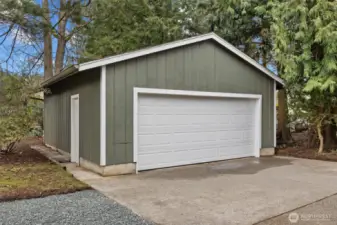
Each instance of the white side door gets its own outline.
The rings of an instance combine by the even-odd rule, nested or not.
[[[79,164],[79,96],[78,94],[76,95],[72,95],[71,98],[71,162],[75,162],[75,163]]]

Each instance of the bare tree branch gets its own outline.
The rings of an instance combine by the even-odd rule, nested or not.
[[[57,13],[60,8],[55,5],[54,0],[52,0],[50,1],[51,5],[55,8],[53,9],[56,9],[55,13],[56,11]]]
[[[11,24],[6,32],[2,33],[0,36],[1,37],[3,37],[5,34],[7,36],[10,32],[12,29],[14,25],[15,24]]]
[[[19,27],[16,32],[12,43],[10,53],[8,57],[5,61],[7,66],[9,61],[9,60],[12,56],[16,45],[18,36],[19,36],[20,28],[21,27],[25,30],[26,25],[30,22],[22,24],[20,23],[21,22],[17,23],[19,21],[10,21],[9,22],[10,18],[8,18],[4,15],[0,14],[0,17],[3,19],[4,23],[11,23],[10,27],[3,33],[0,36],[0,37],[4,37],[0,44],[1,45],[4,43],[10,33],[13,29],[15,25],[18,25]],[[65,11],[67,12],[63,14],[54,25],[49,28],[49,29],[57,34],[56,38],[61,36],[61,35],[58,31],[57,27],[66,17],[70,17],[75,10],[76,8],[77,1],[68,1],[69,5],[67,5],[67,9],[71,9]],[[64,38],[65,42],[68,42],[74,34],[80,30],[82,28],[88,25],[91,21],[85,22],[87,23],[77,25],[70,33],[71,34],[65,35],[65,34],[60,38]],[[41,60],[44,54],[44,50],[41,51],[37,46],[33,45],[32,46],[38,53],[40,50],[40,53],[36,60],[31,68],[30,67],[29,73],[31,73]],[[89,0],[82,4],[81,3],[81,7],[87,7],[91,4],[91,0]],[[32,43],[38,43],[36,38],[30,38]],[[36,24],[42,22],[34,17],[30,18],[34,20],[36,20]],[[37,16],[39,17],[46,20],[45,15],[41,14]],[[52,0],[51,2],[52,6],[56,9],[58,8]],[[26,54],[32,57],[34,57],[32,55],[28,54]]]
[[[93,21],[87,21],[86,23],[79,25],[78,25],[75,27],[73,29],[67,36],[66,39],[67,41],[70,40],[73,35],[81,29],[85,27],[91,23]]]
[[[8,57],[5,61],[7,64],[8,61],[11,57],[13,53],[15,46],[17,38],[19,31],[19,29],[17,29],[15,36],[13,40],[10,53]]]
[[[30,74],[41,59],[44,54],[44,52],[42,51],[37,59],[34,63],[30,70],[29,70],[28,74]]]
[[[2,34],[0,36],[1,37],[5,36],[3,40],[1,41],[0,45],[2,45],[4,43],[11,31],[14,26],[14,24],[12,24],[10,25],[8,30]]]

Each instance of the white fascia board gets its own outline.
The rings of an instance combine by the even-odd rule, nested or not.
[[[177,41],[172,42],[156,46],[143,49],[126,53],[97,60],[84,63],[79,65],[79,71],[87,70],[93,68],[122,61],[146,55],[171,49],[195,43],[206,40],[211,39],[212,34],[204,34],[206,35],[202,35]]]
[[[239,57],[255,67],[265,74],[278,82],[283,85],[285,84],[282,79],[274,74],[263,66],[229,43],[214,33],[210,33],[202,35],[193,37],[185,39],[164,44],[135,51],[122,54],[101,59],[80,64],[78,68],[79,71],[82,71],[119,62],[151,54],[171,49],[191,44],[201,42],[207,40],[213,40],[215,41]]]
[[[100,164],[101,166],[105,166],[106,164],[106,66],[102,66],[101,68],[100,87]]]

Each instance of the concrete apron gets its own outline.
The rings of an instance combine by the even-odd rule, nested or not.
[[[225,161],[142,172],[137,175],[129,175],[114,177],[103,177],[77,167],[69,170],[75,177],[87,183],[102,193],[126,206],[138,214],[154,222],[161,224],[252,224],[292,210],[331,195],[337,193],[337,163],[293,158],[271,157],[269,158],[250,158]]]

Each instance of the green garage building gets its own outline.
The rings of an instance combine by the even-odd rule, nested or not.
[[[276,144],[276,111],[275,90],[283,87],[283,82],[280,78],[215,34],[211,33],[186,39],[68,67],[42,84],[51,91],[45,97],[44,123],[45,131],[45,143],[71,157],[71,161],[103,175],[111,175],[131,173],[144,170],[230,159],[274,154],[274,148]]]

